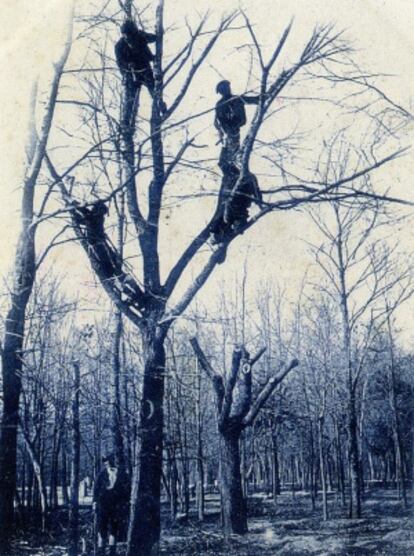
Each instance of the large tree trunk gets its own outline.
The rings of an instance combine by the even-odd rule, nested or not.
[[[246,502],[243,494],[240,464],[240,459],[239,442],[241,430],[237,429],[230,429],[221,433],[221,448],[220,452],[221,478],[220,482],[224,528],[226,534],[234,533],[239,534],[245,534],[247,531],[247,521]]]
[[[163,445],[163,408],[165,357],[164,338],[160,339],[151,339],[146,346],[146,360],[144,375],[141,414],[141,447],[139,457],[139,468],[134,477],[134,489],[136,496],[131,508],[131,520],[128,535],[128,556],[149,556],[157,553],[160,534],[160,497]]]

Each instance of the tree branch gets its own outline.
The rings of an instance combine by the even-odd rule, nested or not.
[[[251,425],[254,421],[258,414],[260,410],[272,393],[276,387],[287,375],[290,371],[299,365],[299,361],[297,359],[293,359],[288,366],[283,369],[277,374],[271,378],[261,391],[257,398],[253,404],[245,418],[243,420],[243,426],[246,427]]]
[[[201,367],[205,372],[212,382],[216,393],[219,413],[221,413],[222,409],[222,405],[224,396],[224,391],[223,380],[221,376],[215,371],[209,362],[198,342],[197,338],[194,337],[190,339],[190,343],[200,364]]]

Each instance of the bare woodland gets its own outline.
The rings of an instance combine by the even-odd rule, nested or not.
[[[79,3],[68,18],[59,59],[51,60],[51,79],[44,91],[33,83],[24,181],[20,184],[20,233],[1,296],[0,554],[96,554],[92,491],[104,455],[112,450],[132,482],[129,510],[117,553],[138,556],[157,554],[374,554],[379,545],[390,553],[411,554],[414,547],[411,525],[414,389],[412,348],[400,340],[411,324],[398,319],[399,311],[413,300],[413,259],[401,249],[397,230],[409,225],[412,207],[410,183],[402,196],[383,184],[380,175],[397,176],[410,147],[408,137],[413,115],[378,85],[379,74],[360,66],[352,32],[324,22],[299,39],[293,21],[287,20],[281,33],[265,37],[250,9],[191,11],[185,21],[174,21],[168,1],[157,0],[145,6],[131,0]],[[218,163],[222,147],[213,126],[216,96],[202,84],[235,35],[239,38],[240,70],[259,99],[242,130],[239,174],[231,179]],[[312,265],[293,294],[278,278],[278,260],[271,280],[261,278],[260,265],[252,272],[256,254],[248,249],[235,266],[232,253],[251,233],[287,215],[306,230],[306,253]],[[116,66],[113,47],[124,19],[132,19],[154,36],[153,95],[143,86],[136,98]],[[256,180],[262,199],[251,199],[248,219],[228,230],[220,242],[211,241],[212,225],[223,215],[223,202],[232,203],[247,180]],[[90,276],[87,284],[76,284],[58,274],[56,261],[76,252],[71,264]],[[214,275],[232,265],[232,275],[206,299],[200,296]],[[323,106],[319,124],[312,130],[307,116],[314,106]],[[356,544],[369,531],[371,544]],[[295,542],[290,529],[306,536]]]

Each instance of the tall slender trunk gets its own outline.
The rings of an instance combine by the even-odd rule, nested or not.
[[[58,505],[58,488],[59,466],[59,456],[61,441],[61,429],[59,424],[55,423],[53,436],[52,459],[50,473],[50,477],[49,506],[52,508],[56,508]]]
[[[326,467],[325,456],[323,446],[323,419],[318,419],[318,431],[319,453],[320,473],[321,477],[322,495],[323,517],[324,521],[328,520],[328,512],[327,489]]]
[[[337,466],[338,478],[337,476],[338,482],[338,493],[340,493],[341,503],[344,507],[346,503],[345,492],[345,477],[343,460],[341,451],[341,447],[339,427],[338,423],[335,420],[335,433],[336,455]]]
[[[178,499],[177,487],[178,481],[178,473],[175,455],[174,449],[170,448],[168,451],[169,480],[170,504],[170,515],[171,521],[175,521],[177,515]]]
[[[160,497],[162,466],[163,440],[163,408],[165,357],[164,338],[160,339],[152,337],[146,340],[145,352],[146,358],[144,373],[141,412],[141,444],[138,468],[134,475],[134,490],[137,494],[131,508],[131,517],[128,535],[128,556],[149,556],[157,553],[160,534]]]
[[[45,483],[44,483],[42,467],[40,462],[40,458],[34,444],[30,439],[27,433],[23,430],[23,434],[25,441],[28,453],[30,457],[33,468],[33,471],[37,482],[37,486],[39,495],[39,499],[41,511],[41,525],[42,531],[45,531],[46,524],[47,502],[47,497]]]
[[[196,400],[196,416],[197,438],[197,472],[196,495],[196,499],[197,513],[199,521],[204,521],[204,506],[205,502],[204,489],[204,477],[203,442],[202,433],[203,427],[201,405],[201,372],[199,368],[198,360],[196,358],[196,385],[197,389]]]
[[[349,518],[359,518],[361,515],[361,484],[360,469],[358,453],[358,431],[355,401],[354,395],[351,393],[348,409],[348,425],[349,447],[349,466],[351,491],[349,513]]]
[[[79,534],[79,490],[80,468],[80,410],[79,406],[80,402],[80,371],[79,362],[74,363],[74,389],[72,405],[72,460],[70,494],[69,532],[69,556],[77,556],[78,552]]]
[[[67,475],[67,442],[66,431],[63,431],[62,441],[61,460],[61,469],[62,501],[64,506],[68,506],[69,502],[69,497]]]
[[[272,486],[273,502],[275,506],[277,503],[277,496],[281,493],[280,482],[279,457],[278,452],[277,433],[272,431]]]
[[[125,468],[125,454],[123,432],[123,425],[121,407],[121,391],[120,386],[121,366],[120,353],[122,334],[122,315],[119,310],[115,310],[113,320],[113,328],[112,359],[113,389],[112,412],[112,429],[114,449],[119,462],[122,467]]]

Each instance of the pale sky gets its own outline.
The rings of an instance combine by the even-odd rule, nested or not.
[[[412,90],[414,79],[414,40],[412,30],[414,19],[414,2],[409,0],[298,0],[246,0],[240,3],[251,18],[262,46],[271,48],[294,15],[294,25],[291,37],[292,45],[286,55],[286,62],[291,61],[316,23],[334,23],[338,29],[344,29],[357,51],[354,57],[362,67],[368,67],[371,72],[390,75],[381,82],[385,93],[409,110],[414,110],[414,96]],[[59,55],[67,10],[70,3],[63,0],[2,0],[0,15],[0,89],[1,111],[0,159],[2,198],[0,205],[0,275],[4,277],[9,268],[18,231],[19,189],[29,108],[29,87],[38,74],[43,75],[47,72],[51,60]],[[222,279],[231,280],[241,261],[249,252],[248,263],[253,288],[256,280],[271,278],[288,284],[293,298],[298,288],[304,273],[313,262],[302,240],[315,234],[303,216],[292,212],[268,216],[255,229],[236,241],[232,246],[226,264],[217,270],[201,295],[200,300],[212,299]],[[204,78],[196,86],[200,104],[211,96],[211,103],[215,104],[214,81],[220,74],[231,80],[237,90],[248,86],[246,67],[238,64],[238,51],[234,49],[247,38],[234,32],[225,39],[209,58]],[[235,0],[208,1],[204,0],[165,0],[165,22],[174,28],[170,41],[179,33],[185,16],[195,18],[195,7],[200,13],[211,7],[214,17],[238,7],[239,3]],[[412,171],[414,156],[410,155],[389,167],[381,179],[391,182],[399,194],[412,199]],[[63,251],[56,251],[52,259],[56,269],[72,277],[71,282],[78,282],[87,276],[82,268],[85,261],[76,248],[67,248]],[[184,246],[189,233],[188,222],[174,226],[167,241],[173,244],[184,233]],[[410,226],[396,232],[401,235],[401,244],[408,252],[414,248],[414,236]],[[206,134],[208,141],[215,141],[214,130]],[[405,317],[412,313],[412,304],[404,310]],[[68,66],[76,67],[76,60],[71,56]],[[84,0],[77,5],[85,7],[89,3]]]

